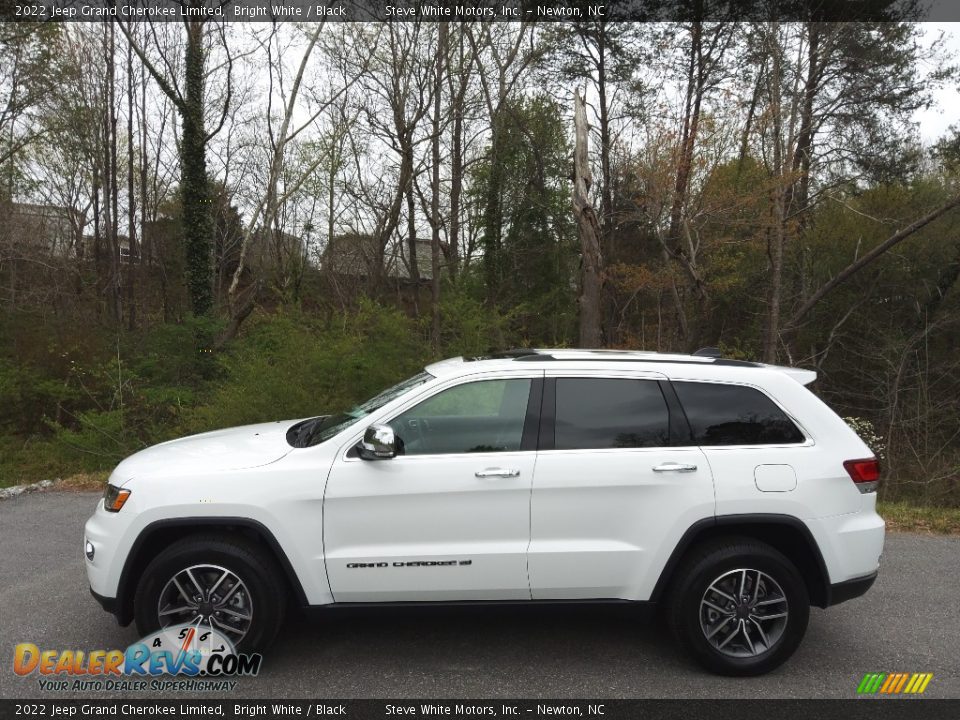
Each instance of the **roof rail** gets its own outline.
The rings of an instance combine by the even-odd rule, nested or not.
[[[515,348],[501,351],[491,349],[486,354],[482,355],[468,357],[464,357],[464,361],[471,361],[492,360],[496,359],[507,360],[511,359],[516,360],[527,358],[533,356],[537,356],[538,352],[534,349]]]
[[[722,358],[722,353],[719,348],[710,346],[699,349],[692,354],[695,356],[717,358]]]

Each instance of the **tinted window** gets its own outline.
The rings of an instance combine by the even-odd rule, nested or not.
[[[563,449],[629,448],[667,446],[669,435],[669,413],[657,382],[625,379],[579,378],[559,378],[556,382],[556,405],[555,448]]]
[[[686,382],[675,382],[674,387],[683,406],[692,429],[694,442],[706,446],[775,444],[798,443],[804,441],[804,436],[789,418],[766,396],[758,390],[743,386],[719,384]]]
[[[527,379],[504,379],[475,382],[456,386],[440,392],[407,411],[390,422],[398,438],[402,441],[404,454],[410,455],[516,451],[520,449],[531,381]]]

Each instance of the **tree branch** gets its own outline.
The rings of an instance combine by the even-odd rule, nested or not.
[[[786,324],[784,330],[794,329],[803,318],[831,291],[896,245],[909,237],[960,204],[960,195],[956,195],[943,205],[894,234],[857,260],[850,264],[822,286],[798,309]]]

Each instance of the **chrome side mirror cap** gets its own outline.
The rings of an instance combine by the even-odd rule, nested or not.
[[[366,429],[362,440],[357,447],[359,456],[365,460],[380,460],[394,458],[397,454],[397,442],[393,428],[388,425],[374,424]]]

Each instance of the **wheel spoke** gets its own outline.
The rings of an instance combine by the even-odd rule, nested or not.
[[[187,593],[176,577],[171,580],[183,598],[190,604],[194,604],[194,600],[193,596]]]
[[[754,645],[750,637],[747,622],[744,620],[740,620],[742,631],[750,650],[751,654],[754,655],[756,654],[756,650]]]
[[[211,626],[216,626],[216,628],[229,632],[240,635],[242,637],[246,632],[232,627],[228,624],[220,621],[213,617],[211,617]]]
[[[206,593],[194,576],[191,569],[187,568],[185,572],[188,577],[194,586],[197,590],[203,601],[207,599]]]
[[[703,603],[706,606],[718,612],[723,615],[732,617],[734,613],[730,610],[720,607],[710,602],[711,601],[704,600]]]
[[[742,624],[738,623],[737,629],[729,634],[726,639],[717,646],[718,649],[722,649],[735,637],[739,634],[742,628]]]
[[[786,597],[780,597],[764,600],[759,601],[754,604],[757,607],[765,606],[770,605],[781,603],[786,603]]]
[[[228,614],[234,617],[244,620],[250,620],[252,616],[245,614],[241,613],[231,609],[223,607],[218,609],[217,612],[223,612]]]
[[[724,628],[727,624],[733,620],[733,616],[728,616],[720,623],[713,628],[706,636],[708,640],[712,639],[718,632]]]
[[[745,592],[747,576],[747,570],[741,570],[741,578],[739,594],[742,599]]]
[[[197,605],[186,605],[184,606],[176,607],[163,610],[158,613],[161,617],[162,616],[173,614],[182,613],[186,611],[197,611]]]
[[[752,614],[749,618],[759,633],[761,639],[765,647],[769,648],[770,644],[767,636],[762,627],[756,619]]]
[[[709,590],[719,595],[728,601],[736,603],[738,601],[733,596],[720,589],[715,584],[710,586]]]
[[[784,618],[788,616],[788,612],[784,612],[775,614],[767,615],[754,615],[758,620],[765,621],[777,619]]]
[[[234,584],[221,599],[217,606],[219,608],[225,605],[236,592],[242,587],[242,583],[237,580]]]
[[[214,593],[223,581],[230,574],[228,571],[224,570],[220,577],[209,590],[208,598],[212,598]]]

